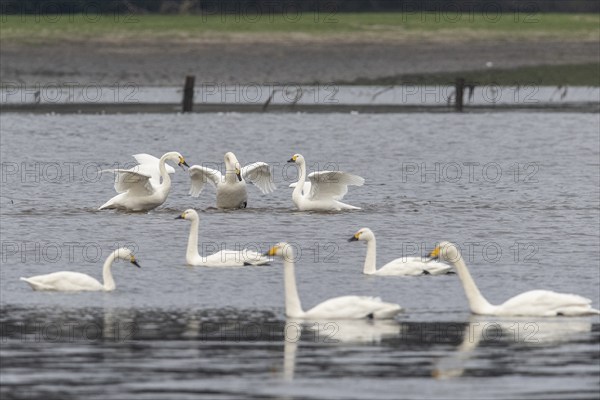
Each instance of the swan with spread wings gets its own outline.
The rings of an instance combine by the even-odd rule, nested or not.
[[[339,171],[316,171],[306,176],[306,163],[304,157],[299,154],[295,154],[287,163],[295,163],[299,169],[299,181],[290,185],[294,190],[292,196],[293,201],[299,210],[304,211],[327,211],[356,210],[361,208],[340,202],[348,191],[348,186],[362,186],[365,180],[362,177]]]
[[[197,165],[192,166],[189,170],[191,181],[190,195],[198,197],[207,183],[211,184],[217,190],[217,207],[224,209],[233,209],[244,208],[248,205],[246,182],[249,182],[258,187],[263,194],[267,194],[275,191],[275,187],[272,177],[270,167],[267,163],[261,162],[257,162],[241,167],[239,162],[233,152],[227,152],[224,157],[226,173],[223,175],[220,171],[206,167]]]
[[[138,154],[133,156],[139,164],[130,169],[109,169],[101,172],[111,172],[115,174],[114,187],[118,194],[101,206],[98,210],[109,209],[117,209],[129,211],[147,211],[155,208],[163,204],[168,196],[171,186],[171,180],[169,175],[175,172],[174,168],[166,164],[166,160],[177,162],[180,167],[189,166],[179,152],[167,152],[159,159],[148,154]]]

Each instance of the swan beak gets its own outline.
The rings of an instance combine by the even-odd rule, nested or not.
[[[267,252],[262,255],[266,257],[271,257],[275,256],[276,252],[278,248],[278,246],[272,246]]]
[[[287,163],[293,163],[296,161],[292,158],[288,160]]]
[[[131,263],[139,268],[141,268],[141,267],[135,258],[131,257],[133,258],[130,261]]]
[[[181,215],[179,215],[173,219],[185,219],[182,213]]]
[[[183,169],[185,170],[184,166],[188,167],[189,169],[189,166],[186,161],[182,158],[180,158],[179,161],[178,166],[179,166]]]
[[[358,233],[352,236],[352,237],[348,239],[348,242],[358,241],[359,239],[359,235]]]
[[[440,250],[439,246],[437,246],[427,255],[428,260],[424,261],[427,262],[439,259],[440,251]]]
[[[242,181],[241,171],[238,169],[236,169],[236,175],[239,181]]]

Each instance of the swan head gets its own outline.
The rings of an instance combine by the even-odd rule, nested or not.
[[[132,264],[139,268],[141,268],[140,264],[137,261],[131,249],[124,247],[116,250],[116,258],[122,259],[128,261]]]
[[[227,152],[224,157],[224,159],[226,166],[226,171],[234,170],[238,181],[242,181],[241,171],[241,167],[239,162],[233,152]]]
[[[349,242],[356,241],[369,241],[374,239],[374,233],[368,228],[361,228],[360,230],[355,233],[352,237],[348,239]]]
[[[291,158],[291,159],[286,162],[291,163],[302,164],[304,161],[304,157],[300,154],[294,154]]]
[[[184,165],[185,166],[189,168],[189,166],[182,155],[180,153],[176,152],[170,152],[165,154],[162,158],[166,160],[170,160],[178,163],[178,167],[179,166],[183,169]]]
[[[174,219],[180,219],[195,220],[199,218],[199,217],[196,211],[192,209],[188,209],[186,210]]]
[[[262,255],[270,257],[278,256],[283,258],[289,261],[293,261],[295,257],[294,254],[294,246],[284,242],[280,242],[271,247],[267,252]]]
[[[440,260],[445,261],[451,263],[458,261],[461,257],[460,251],[456,245],[452,243],[446,241],[442,241],[429,253],[428,257],[432,260]]]

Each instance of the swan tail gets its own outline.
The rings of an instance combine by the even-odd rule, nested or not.
[[[22,281],[23,281],[30,285],[30,287],[34,290],[36,290],[42,286],[39,285],[34,281],[29,278],[22,277],[18,278]]]
[[[338,201],[339,210],[361,210],[361,208],[340,202]]]
[[[388,319],[392,318],[403,310],[401,306],[397,304],[385,303],[384,302],[384,306],[383,306],[378,310],[372,313],[374,318],[379,319]]]
[[[109,209],[114,208],[113,206],[112,199],[111,199],[98,208],[98,210]]]

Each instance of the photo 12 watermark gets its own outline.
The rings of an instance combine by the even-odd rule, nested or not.
[[[60,263],[64,264],[85,263],[95,264],[103,261],[113,252],[121,247],[125,247],[129,249],[135,254],[139,248],[138,244],[132,241],[116,242],[109,246],[95,242],[59,241],[1,240],[0,245],[0,258],[5,265],[9,265],[29,263],[50,264]]]

